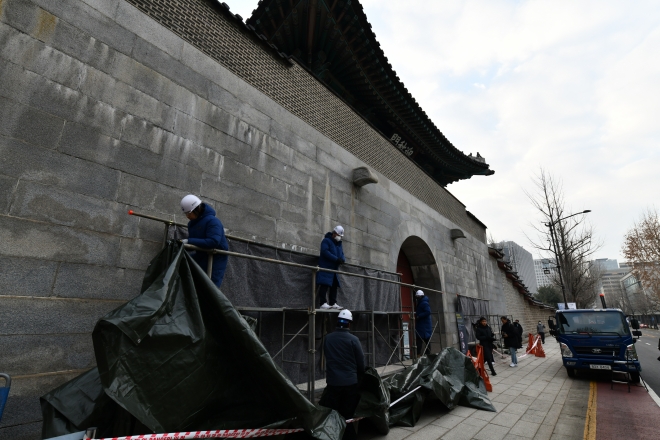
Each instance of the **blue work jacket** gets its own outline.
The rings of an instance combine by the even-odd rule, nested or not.
[[[321,244],[321,248],[318,266],[320,267],[329,269],[338,270],[340,262],[345,260],[341,240],[339,243],[332,238],[332,232],[327,232]],[[332,286],[335,279],[337,280],[337,284],[339,287],[339,279],[337,274],[328,272],[319,271],[316,276],[316,281],[317,285],[323,285]]]
[[[215,210],[207,204],[203,204],[204,208],[203,213],[197,219],[189,221],[188,226],[188,244],[200,247],[200,248],[229,250],[228,242],[225,235],[223,226],[220,220],[216,216]],[[225,273],[228,261],[228,255],[215,254],[213,258],[212,274],[211,279],[216,286],[220,287]],[[208,253],[192,251],[191,256],[206,273],[208,264]]]
[[[417,334],[423,339],[427,339],[431,337],[433,329],[432,330],[431,309],[429,303],[429,299],[427,296],[423,296],[417,303],[415,314],[415,326]]]

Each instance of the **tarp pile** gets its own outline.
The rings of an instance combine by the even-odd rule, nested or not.
[[[98,427],[97,437],[111,437],[135,434],[215,429],[264,428],[304,428],[309,435],[321,440],[338,440],[346,425],[337,412],[311,404],[274,362],[247,322],[178,244],[171,243],[151,262],[144,279],[141,294],[101,319],[94,329],[93,340],[98,367],[42,396],[43,438],[77,432],[92,426]],[[395,423],[412,426],[418,418],[425,398],[432,393],[450,408],[458,404],[494,411],[479,377],[470,360],[454,349],[447,349],[440,354],[426,356],[412,368],[383,381],[374,370],[369,370],[364,377],[362,399],[356,417],[369,417],[383,431]],[[404,399],[388,411],[390,403],[419,386],[419,390]]]

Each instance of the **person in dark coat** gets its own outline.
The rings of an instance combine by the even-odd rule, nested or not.
[[[516,350],[522,347],[520,343],[520,337],[518,331],[511,322],[506,316],[502,316],[501,319],[502,325],[501,329],[501,333],[504,339],[505,346],[509,349],[511,356],[511,362],[510,367],[517,367],[517,359]]]
[[[332,232],[326,233],[324,239],[322,240],[318,265],[322,268],[338,270],[340,265],[346,263],[341,241],[344,234],[344,228],[338,224]],[[340,285],[338,274],[330,272],[318,271],[316,277],[316,283],[319,287],[319,298],[322,310],[331,308],[340,310],[343,308],[337,304],[337,291]],[[329,299],[326,297],[329,289]]]
[[[537,325],[537,333],[540,335],[542,343],[543,345],[545,342],[545,327],[540,320]]]
[[[430,354],[430,340],[433,332],[431,314],[431,310],[428,297],[424,295],[423,291],[419,290],[416,293],[415,326],[417,348],[417,352],[419,356],[427,354]]]
[[[496,339],[494,334],[487,322],[486,317],[480,317],[476,327],[475,335],[483,349],[484,360],[488,365],[492,375],[497,376],[493,366],[494,359],[493,358],[493,343]]]
[[[519,321],[519,320],[516,319],[512,324],[515,328],[518,334],[519,338],[519,343],[522,348],[523,342],[523,335],[524,331],[522,326]]]
[[[326,388],[319,402],[320,405],[336,410],[346,420],[353,418],[360,399],[359,382],[365,370],[364,354],[359,339],[349,331],[352,315],[349,310],[345,309],[339,312],[336,330],[326,336],[324,340],[324,352],[326,360]],[[343,440],[351,440],[356,438],[355,424],[348,424],[343,436]]]
[[[204,203],[197,197],[193,195],[186,195],[181,202],[181,207],[184,213],[189,220],[188,227],[188,238],[181,241],[185,244],[188,244],[207,249],[217,249],[228,251],[229,248],[222,223],[216,216],[216,212],[211,206]],[[211,278],[213,282],[217,287],[221,286],[225,273],[228,261],[228,255],[214,254],[213,259]],[[192,250],[190,254],[197,264],[207,273],[208,264],[208,253]]]

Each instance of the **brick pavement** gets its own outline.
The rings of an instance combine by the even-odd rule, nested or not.
[[[393,427],[387,436],[379,435],[365,426],[358,436],[359,440],[432,440],[436,439],[455,440],[461,439],[496,440],[504,439],[508,440],[529,439],[541,440],[554,439],[571,440],[583,439],[585,422],[589,396],[589,379],[568,378],[561,361],[558,345],[553,338],[547,338],[545,346],[546,358],[527,357],[520,359],[518,368],[509,367],[509,358],[503,359],[496,355],[496,376],[491,378],[494,391],[488,395],[497,409],[496,413],[460,407],[448,412],[438,401],[427,402],[416,427]]]

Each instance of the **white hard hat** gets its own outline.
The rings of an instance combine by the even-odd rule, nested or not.
[[[202,201],[195,195],[190,194],[186,196],[181,200],[181,208],[183,212],[187,214],[191,212],[200,205],[201,205]]]
[[[352,314],[349,310],[345,309],[344,309],[339,312],[338,317],[340,319],[344,319],[350,321],[352,321]]]
[[[337,225],[334,229],[333,231],[338,235],[342,237],[343,237],[344,233],[344,229],[341,225]]]
[[[416,293],[416,296],[419,297],[424,296],[424,292],[422,290],[418,290]]]

